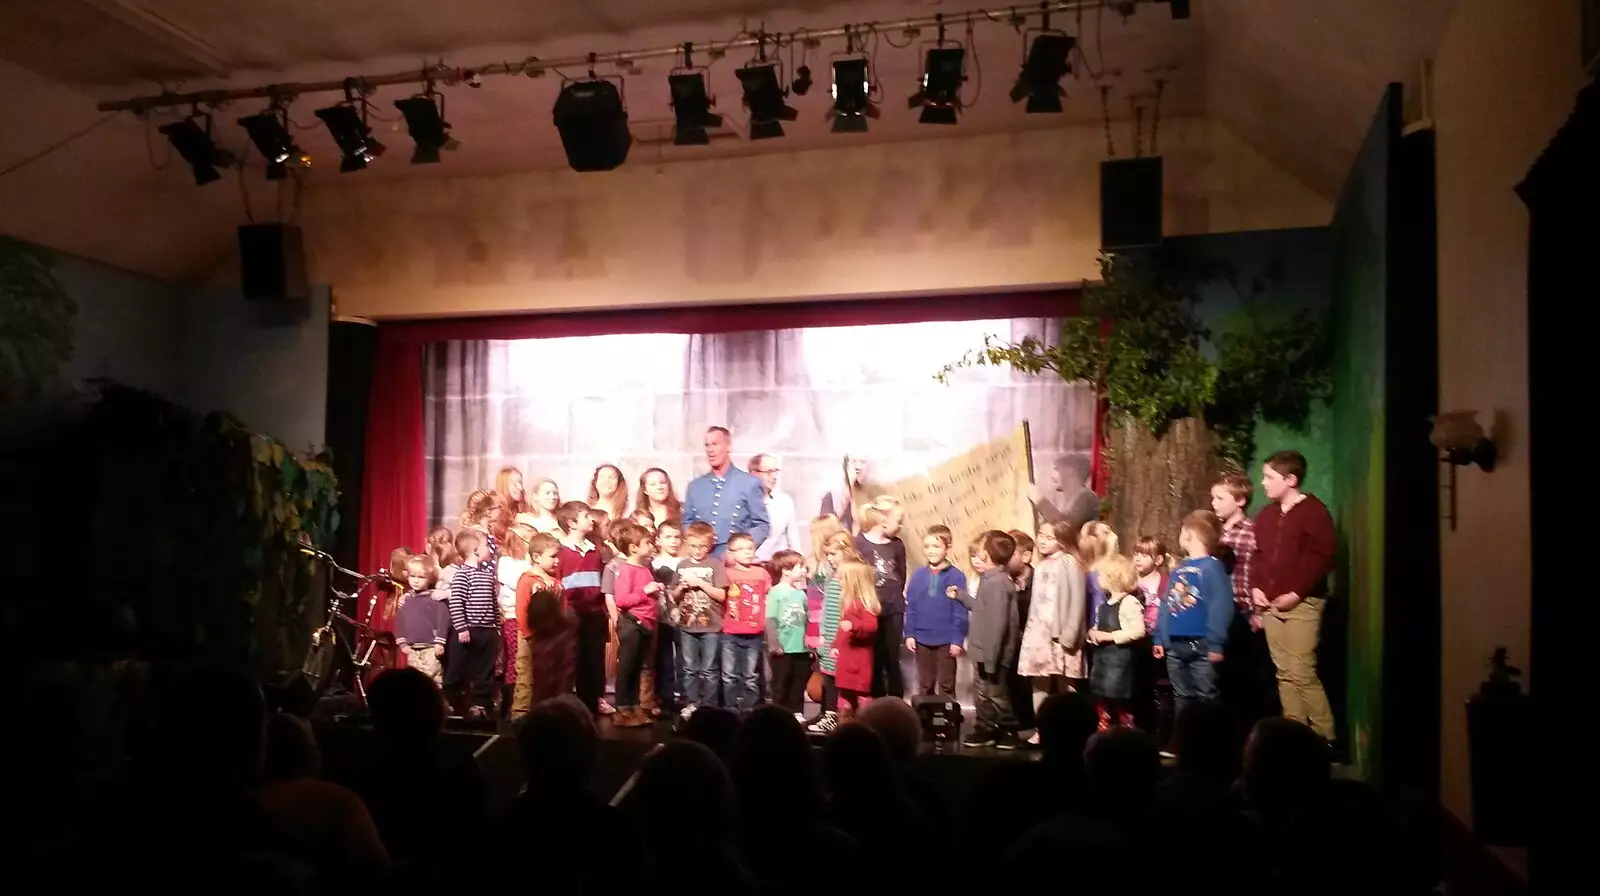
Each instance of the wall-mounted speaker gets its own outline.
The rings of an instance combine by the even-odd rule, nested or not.
[[[248,224],[238,228],[241,269],[241,289],[245,298],[252,301],[307,301],[310,295],[305,266],[302,233],[298,227],[281,223]]]
[[[1108,251],[1149,247],[1160,243],[1163,235],[1163,169],[1161,156],[1103,161],[1101,167],[1101,248]]]

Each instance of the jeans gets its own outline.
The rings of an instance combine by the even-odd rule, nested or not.
[[[1207,658],[1209,648],[1205,638],[1171,638],[1165,652],[1168,676],[1174,696],[1174,719],[1180,719],[1187,706],[1197,701],[1212,702],[1218,697],[1217,670]]]
[[[682,660],[686,699],[690,706],[718,706],[718,650],[720,632],[694,632],[679,630],[680,655]]]
[[[1008,683],[1008,677],[1011,667],[990,663],[976,665],[974,678],[975,692],[975,728],[979,733],[1014,732],[1018,724],[1012,708]]]
[[[875,640],[873,659],[874,664],[870,696],[879,697],[887,696],[904,697],[903,673],[901,663],[904,638],[903,634],[904,612],[880,614]]]
[[[640,706],[641,674],[644,667],[646,650],[651,646],[651,632],[639,620],[625,613],[619,616],[617,623],[618,643],[618,660],[615,691],[617,709],[636,709]]]
[[[758,682],[761,655],[764,648],[764,636],[760,634],[735,634],[724,632],[721,636],[721,668],[724,708],[740,711],[747,711],[754,708],[759,699]]]

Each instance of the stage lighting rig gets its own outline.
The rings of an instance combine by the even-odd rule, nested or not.
[[[765,34],[758,35],[758,57],[736,71],[743,93],[743,103],[749,112],[750,140],[764,139],[785,136],[781,122],[796,120],[798,112],[786,104],[787,92],[781,85],[776,62],[767,60],[765,54]]]
[[[569,81],[563,85],[553,109],[553,117],[571,167],[579,172],[613,170],[625,162],[632,143],[624,97],[618,86],[623,80],[599,78],[593,71],[594,54],[590,54],[590,71],[587,79]]]
[[[286,108],[275,101],[270,108],[257,114],[238,119],[237,123],[245,129],[251,140],[266,162],[266,179],[270,181],[282,180],[288,176],[288,166],[292,162],[309,168],[310,158],[293,140],[288,128],[288,114]]]
[[[671,102],[675,117],[674,145],[707,145],[711,141],[706,129],[720,127],[723,122],[722,116],[709,110],[715,105],[715,98],[708,93],[704,69],[697,69],[693,64],[693,43],[685,43],[682,48],[684,64],[669,75]]]
[[[190,116],[179,121],[160,126],[158,130],[168,139],[175,151],[191,166],[196,184],[203,185],[219,180],[221,176],[217,169],[236,165],[238,160],[234,153],[216,146],[212,134],[212,116],[196,109]]]
[[[833,78],[831,89],[833,104],[829,113],[832,120],[832,133],[862,133],[868,130],[867,119],[880,117],[879,109],[872,99],[871,69],[869,57],[856,51],[856,31],[849,25],[844,29],[847,44],[845,53],[834,57],[832,64]]]
[[[324,124],[342,153],[340,168],[341,174],[362,170],[386,151],[386,147],[374,137],[367,123],[367,110],[366,95],[355,79],[347,79],[344,86],[345,103],[317,110],[315,114]]]
[[[459,148],[459,142],[450,136],[450,125],[444,118],[444,96],[434,90],[431,81],[424,93],[397,100],[394,104],[404,117],[410,135],[415,143],[412,164],[439,163],[441,150],[453,151]]]
[[[1036,32],[1017,80],[1010,93],[1013,103],[1027,100],[1025,111],[1030,114],[1063,112],[1062,98],[1067,94],[1059,82],[1072,71],[1070,57],[1077,43],[1075,38],[1063,32],[1050,30],[1041,30]]]
[[[956,124],[958,111],[961,106],[959,93],[964,80],[964,49],[961,45],[947,41],[942,16],[938,16],[938,41],[925,52],[924,73],[919,91],[908,99],[908,108],[922,107],[920,122],[926,124]]]

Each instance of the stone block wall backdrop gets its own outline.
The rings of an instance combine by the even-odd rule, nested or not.
[[[1057,456],[1092,450],[1093,402],[1088,387],[990,368],[958,371],[947,385],[934,381],[933,373],[992,335],[1011,341],[1031,334],[1054,342],[1060,331],[1059,319],[1017,319],[776,330],[707,335],[645,334],[534,340],[441,343],[428,348],[425,402],[431,522],[453,526],[470,492],[491,486],[501,466],[518,466],[529,483],[548,476],[558,483],[564,500],[585,499],[594,467],[611,462],[622,468],[632,495],[644,470],[658,466],[667,470],[680,497],[691,479],[707,470],[701,442],[707,426],[724,425],[733,432],[735,463],[742,468],[755,452],[782,456],[781,488],[795,499],[802,538],[828,491],[842,481],[845,454],[868,459],[873,483],[892,483],[1010,431],[1023,419],[1030,421],[1036,477],[1042,483]]]

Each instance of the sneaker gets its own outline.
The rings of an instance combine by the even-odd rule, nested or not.
[[[998,750],[1010,751],[1018,748],[1018,738],[1016,732],[1004,731],[999,734],[994,743],[994,748]]]
[[[1041,743],[1040,734],[1036,729],[1026,740],[1026,744],[1031,747],[1038,747]]]
[[[685,705],[679,712],[679,718],[682,720],[687,721],[694,713],[697,707],[693,705]]]
[[[793,714],[795,719],[800,725],[804,726],[808,725],[807,719],[803,713],[797,713],[799,712]]]
[[[599,708],[598,710],[600,715],[613,715],[618,711],[609,702],[602,698],[599,702]]]
[[[837,713],[833,711],[824,712],[817,721],[807,727],[808,733],[823,734],[829,734],[837,728],[839,723]]]
[[[973,748],[994,747],[997,742],[993,733],[985,730],[975,729],[962,738],[962,747]]]

